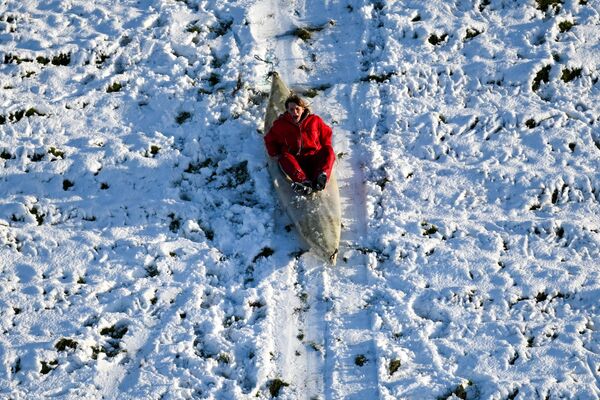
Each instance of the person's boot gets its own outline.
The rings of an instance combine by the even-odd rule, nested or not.
[[[309,181],[305,181],[303,182],[292,182],[291,186],[295,193],[302,195],[309,195],[311,194],[313,190],[311,186],[311,182]]]
[[[327,183],[327,175],[325,172],[321,172],[317,177],[315,180],[314,186],[313,186],[316,191],[320,191],[324,189]]]

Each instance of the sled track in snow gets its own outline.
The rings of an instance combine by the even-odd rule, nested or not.
[[[340,187],[342,214],[342,241],[337,265],[331,268],[309,254],[284,262],[271,282],[274,286],[268,336],[272,335],[270,355],[274,362],[273,368],[266,373],[268,379],[280,379],[290,386],[285,392],[293,398],[322,399],[352,399],[379,398],[378,359],[373,329],[374,315],[369,303],[373,295],[369,266],[376,262],[368,251],[366,198],[363,153],[360,143],[360,135],[373,134],[377,123],[377,116],[371,121],[359,121],[354,116],[372,94],[363,78],[368,72],[361,69],[361,54],[370,54],[357,46],[365,42],[366,29],[371,22],[357,12],[349,14],[349,19],[341,23],[328,23],[326,11],[338,11],[348,5],[312,0],[301,0],[290,3],[268,0],[256,5],[252,14],[259,25],[255,27],[260,57],[275,61],[275,67],[293,89],[330,88],[326,97],[320,89],[319,96],[311,100],[314,108],[334,129],[334,147],[339,156],[336,165],[336,174]],[[326,27],[304,42],[291,34],[297,27]],[[298,236],[292,234],[290,241],[298,241]],[[362,7],[364,2],[355,2],[354,7]]]

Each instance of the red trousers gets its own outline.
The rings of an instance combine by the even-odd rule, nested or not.
[[[335,160],[335,154],[331,146],[324,146],[318,151],[314,153],[302,155],[295,155],[285,152],[279,157],[279,164],[282,170],[295,182],[302,182],[307,180],[314,181],[321,172],[325,172],[329,181]]]

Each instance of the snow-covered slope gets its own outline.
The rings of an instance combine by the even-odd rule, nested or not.
[[[0,398],[122,398],[175,399],[204,398],[444,399],[448,398],[489,399],[591,399],[600,397],[600,219],[599,41],[600,3],[594,0],[474,0],[462,1],[271,0],[5,1],[0,7]],[[289,85],[309,97],[314,110],[334,127],[343,215],[342,247],[336,268],[326,267],[303,248],[290,222],[281,212],[268,178],[261,133],[271,65],[254,57],[272,62]]]

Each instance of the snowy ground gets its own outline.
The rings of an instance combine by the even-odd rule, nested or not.
[[[466,0],[462,1],[270,0],[5,0],[0,5],[0,397],[12,399],[202,399],[299,399],[594,399],[600,397],[600,101],[600,2],[596,0]],[[254,57],[271,60],[290,86],[310,97],[314,110],[333,126],[343,215],[342,248],[336,267],[328,267],[306,252],[288,219],[282,214],[269,181],[261,135],[270,66]]]

